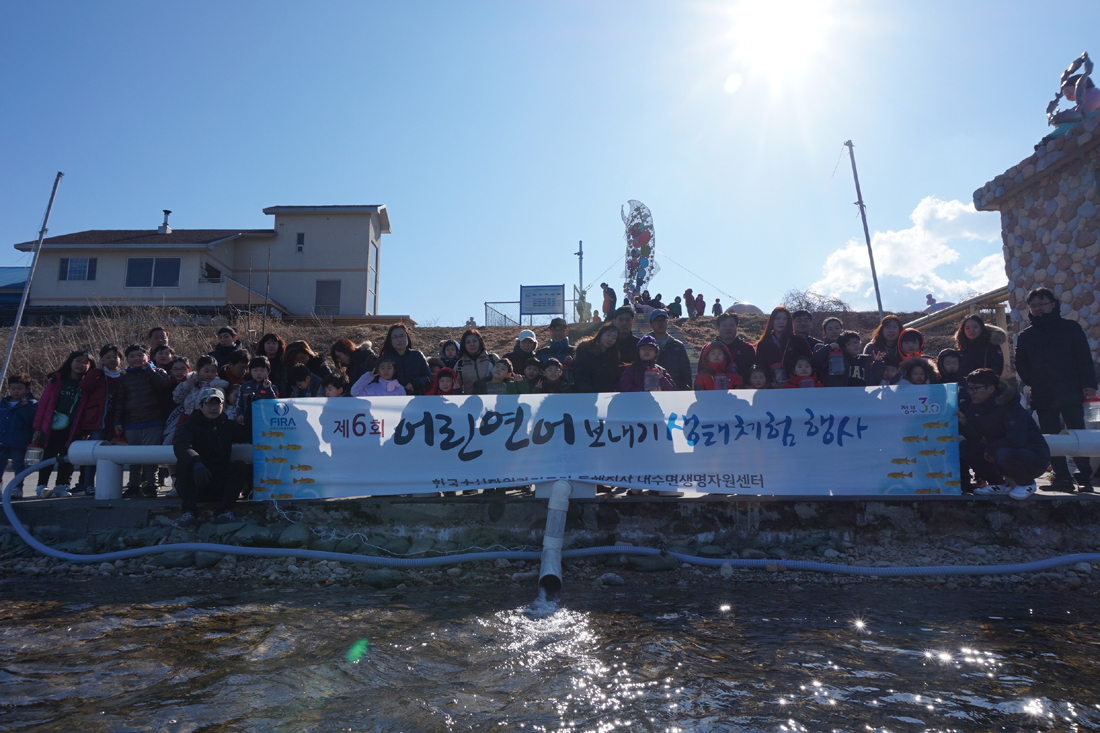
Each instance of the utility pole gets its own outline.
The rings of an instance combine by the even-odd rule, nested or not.
[[[579,240],[579,251],[573,254],[579,257],[579,271],[578,292],[583,302],[586,302],[586,295],[584,290],[583,267],[583,240]],[[575,316],[579,321],[582,314],[575,301],[574,306]]]
[[[0,374],[0,384],[3,384],[8,370],[13,349],[29,295],[37,263],[38,256],[45,236],[48,231],[48,223],[59,184],[64,174],[58,171],[55,178],[40,232],[32,253],[32,258],[28,276],[13,325]]]
[[[850,157],[857,196],[856,204],[860,211],[867,246],[880,321],[884,316],[879,285],[875,265],[865,210],[865,205],[862,198],[854,154],[854,147],[852,141],[848,140],[843,144],[849,148]]]

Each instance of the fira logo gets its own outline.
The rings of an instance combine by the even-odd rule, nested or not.
[[[289,411],[289,405],[284,402],[276,402],[274,406],[274,411],[275,415],[282,417],[287,415]]]
[[[269,427],[297,427],[294,418],[284,417],[272,417],[269,421]]]

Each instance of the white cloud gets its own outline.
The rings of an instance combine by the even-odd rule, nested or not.
[[[931,292],[939,301],[956,301],[971,292],[985,292],[1004,285],[1006,281],[1000,243],[1000,218],[995,214],[977,212],[971,203],[927,197],[921,200],[910,216],[913,227],[897,231],[875,232],[871,240],[885,309],[916,310],[923,308],[923,294]],[[821,279],[809,286],[812,290],[854,301],[853,306],[862,307],[873,302],[874,294],[866,246],[861,240],[851,240],[826,257]]]

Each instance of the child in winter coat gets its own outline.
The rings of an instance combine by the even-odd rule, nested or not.
[[[239,414],[238,406],[240,391],[240,385],[231,384],[226,388],[225,393],[226,397],[225,404],[223,408],[223,413],[231,420],[236,422]]]
[[[748,382],[745,386],[750,389],[768,389],[774,386],[771,381],[771,371],[761,365],[753,365],[749,373],[749,378]]]
[[[513,382],[511,380],[513,374],[511,361],[507,358],[500,358],[493,366],[490,376],[478,381],[475,385],[473,394],[488,395],[516,394]]]
[[[379,358],[375,374],[366,374],[352,387],[351,392],[352,396],[360,397],[395,396],[406,396],[406,391],[403,385],[396,379],[396,361],[393,355],[387,352],[382,354]]]
[[[298,364],[289,368],[287,372],[287,397],[293,398],[321,396],[323,390],[322,379],[313,373],[303,364]]]
[[[452,339],[448,339],[440,342],[440,351],[439,358],[443,363],[444,367],[454,370],[460,356],[460,348],[458,342]]]
[[[432,385],[426,393],[427,395],[448,396],[459,394],[455,391],[456,376],[453,370],[447,367],[443,367],[435,375]]]
[[[731,354],[723,342],[716,341],[707,344],[701,352],[694,387],[695,391],[726,390],[733,389],[743,386],[743,381],[738,373]]]
[[[923,385],[934,384],[938,382],[934,367],[930,361],[919,357],[911,357],[902,362],[899,370],[901,375],[898,384],[905,385]]]
[[[17,373],[8,378],[8,394],[0,403],[0,474],[2,474],[10,459],[12,471],[17,474],[25,469],[25,456],[27,445],[31,442],[34,432],[33,424],[38,403],[30,393],[31,377],[25,373]],[[11,500],[23,499],[23,484],[21,480],[11,493]]]
[[[815,377],[811,357],[802,354],[798,354],[789,358],[790,363],[787,367],[790,375],[785,388],[821,388],[825,386]]]
[[[178,427],[189,418],[193,411],[200,408],[199,396],[206,387],[214,387],[225,390],[229,387],[228,382],[217,377],[217,364],[213,357],[206,355],[199,358],[196,363],[196,370],[185,377],[172,391],[172,399],[177,406],[168,418],[164,433],[164,444],[171,445]]]
[[[862,345],[858,332],[847,331],[840,334],[835,342],[840,349],[843,366],[842,374],[830,374],[831,361],[834,355],[831,343],[823,343],[816,348],[813,355],[813,362],[820,381],[827,387],[862,387],[868,384],[868,372],[871,366],[872,357],[862,353]]]
[[[677,391],[677,386],[670,373],[657,363],[660,347],[656,339],[649,333],[639,339],[636,349],[636,358],[634,363],[625,367],[620,380],[620,392],[667,391]],[[648,386],[646,376],[647,372],[657,375],[650,377]]]
[[[269,378],[271,370],[270,363],[266,356],[256,356],[249,363],[249,370],[251,379],[242,385],[238,399],[238,413],[237,422],[246,425],[250,435],[252,430],[252,415],[251,406],[254,401],[268,399],[279,399],[279,394]]]
[[[323,396],[327,398],[333,398],[349,396],[349,385],[346,376],[342,374],[333,374],[326,377],[322,380],[323,392]]]
[[[900,333],[898,340],[898,345],[899,357],[902,361],[912,357],[921,357],[924,343],[924,338],[920,331],[911,328],[907,328]]]
[[[527,360],[523,368],[523,377],[513,382],[514,390],[516,394],[532,394],[536,392],[538,384],[542,376],[541,363],[537,358],[533,357]]]
[[[248,376],[250,359],[248,352],[241,350],[236,350],[229,354],[226,364],[220,366],[218,376],[229,384],[240,385],[247,381]]]
[[[543,375],[537,387],[536,392],[549,394],[558,393],[568,393],[572,392],[572,387],[563,376],[563,366],[558,359],[551,357],[546,362],[542,369]]]

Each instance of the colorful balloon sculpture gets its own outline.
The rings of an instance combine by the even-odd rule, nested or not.
[[[629,212],[621,208],[621,217],[626,227],[625,238],[627,243],[625,255],[624,284],[624,291],[632,301],[634,296],[641,293],[654,274],[660,269],[654,261],[655,251],[655,241],[652,217],[649,208],[637,200],[629,200]]]

